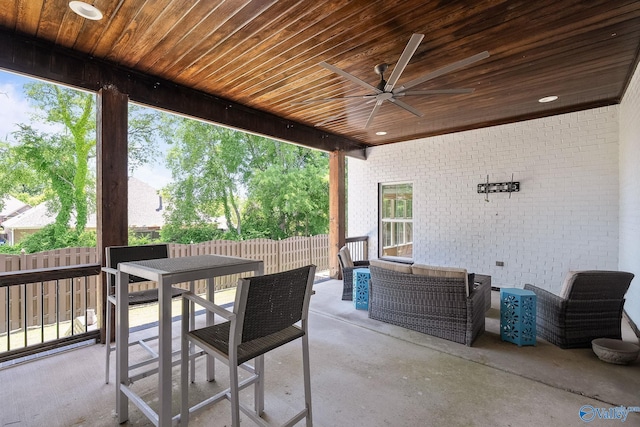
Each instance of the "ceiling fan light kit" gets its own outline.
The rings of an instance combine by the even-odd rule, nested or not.
[[[396,87],[397,83],[409,62],[415,53],[424,36],[423,34],[413,34],[387,80],[383,76],[390,66],[385,63],[375,65],[374,70],[380,77],[380,81],[376,87],[341,69],[323,61],[318,64],[330,71],[343,77],[372,92],[366,95],[337,97],[304,101],[301,103],[328,102],[337,100],[358,99],[364,99],[375,104],[365,124],[365,129],[369,128],[384,101],[388,101],[418,117],[424,117],[423,113],[398,98],[410,96],[419,96],[439,94],[465,94],[472,93],[474,89],[463,88],[459,89],[415,90],[410,89],[427,81],[489,57],[489,52],[485,51],[453,63]],[[328,121],[324,121],[323,124],[333,121],[335,117]]]

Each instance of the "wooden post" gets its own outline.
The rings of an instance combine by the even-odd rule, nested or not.
[[[346,216],[345,179],[345,154],[341,151],[334,151],[330,153],[329,162],[330,175],[329,186],[329,255],[330,278],[340,278],[340,272],[337,255],[341,247],[344,246],[346,237]]]
[[[119,92],[115,86],[109,85],[99,90],[97,96],[97,127],[96,131],[97,171],[97,232],[98,262],[105,266],[105,247],[117,245],[127,245],[128,239],[128,96]],[[106,277],[104,272],[101,276],[100,309],[102,322],[101,327],[101,341],[106,342],[104,321],[106,304]],[[113,340],[115,333],[115,315],[112,315],[112,337],[108,337],[109,343]]]

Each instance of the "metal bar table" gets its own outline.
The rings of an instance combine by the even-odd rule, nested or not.
[[[172,383],[171,376],[172,362],[171,285],[203,279],[208,281],[207,298],[213,302],[213,278],[228,275],[254,271],[258,275],[264,275],[264,263],[260,260],[214,255],[194,256],[119,263],[116,278],[116,297],[117,301],[116,318],[116,373],[117,387],[116,406],[119,424],[128,420],[128,403],[130,399],[156,426],[167,427],[172,425]],[[128,297],[129,274],[157,282],[159,307],[158,412],[157,413],[129,387],[128,358],[129,312],[127,303]],[[213,359],[207,363],[208,378],[213,379]],[[206,321],[212,322],[213,318]]]

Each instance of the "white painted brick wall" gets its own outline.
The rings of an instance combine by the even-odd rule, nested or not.
[[[632,272],[636,275],[626,296],[625,310],[636,325],[640,328],[640,69],[638,67],[626,92],[620,107],[620,246],[619,269]]]
[[[472,272],[490,274],[495,285],[521,287],[528,282],[557,292],[567,271],[574,269],[616,269],[618,265],[619,226],[618,217],[619,188],[618,169],[618,105],[546,118],[371,148],[367,161],[348,158],[348,236],[370,236],[370,258],[378,257],[378,183],[412,181],[414,190],[414,261],[426,264],[463,267]],[[511,194],[490,194],[488,203],[477,191],[477,184],[485,182],[488,174],[490,182],[510,181],[512,172],[521,185],[521,192]],[[504,261],[504,267],[496,267],[496,261]]]

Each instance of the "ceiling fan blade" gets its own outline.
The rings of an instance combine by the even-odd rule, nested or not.
[[[360,79],[350,74],[343,70],[323,61],[318,64],[319,65],[337,74],[342,76],[347,79],[367,89],[372,91],[377,94],[382,92],[382,91]]]
[[[440,76],[471,64],[478,61],[490,57],[488,50],[459,61],[455,62],[423,76],[419,78],[412,80],[400,87],[394,90],[394,93],[398,93],[403,92],[410,88]]]
[[[296,105],[316,103],[332,101],[340,100],[363,99],[368,99],[370,98],[375,100],[375,95],[358,95],[356,96],[351,96],[339,97],[329,98],[315,99],[302,101],[292,102],[291,105]]]
[[[423,113],[407,104],[404,102],[397,99],[391,98],[390,97],[389,101],[402,108],[410,112],[416,116],[421,117],[425,116],[424,115]]]
[[[400,57],[393,70],[385,86],[384,91],[387,92],[391,91],[395,85],[412,57],[417,49],[424,36],[423,34],[413,34]]]
[[[365,129],[368,129],[369,127],[372,123],[374,118],[383,102],[383,100],[377,100],[376,104],[371,112],[367,121],[365,125]]]
[[[448,89],[426,90],[420,90],[401,92],[393,95],[395,96],[393,97],[412,96],[423,95],[446,94],[467,94],[472,93],[476,90],[472,88],[463,88],[459,89]]]

